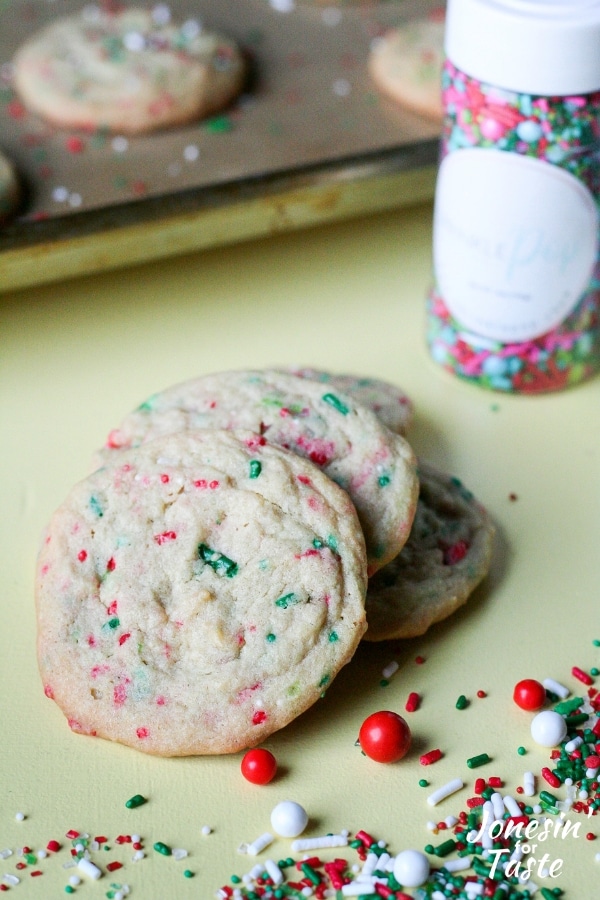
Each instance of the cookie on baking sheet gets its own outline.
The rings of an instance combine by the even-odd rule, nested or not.
[[[414,515],[418,493],[415,455],[405,439],[386,428],[372,411],[355,402],[351,397],[325,385],[275,370],[250,370],[216,373],[178,384],[152,396],[124,419],[120,426],[110,433],[105,447],[98,457],[99,465],[124,447],[136,446],[160,434],[198,428],[246,428],[266,435],[269,441],[307,457],[349,493],[354,503],[365,535],[370,574],[395,557],[407,539]]]
[[[419,462],[420,494],[411,534],[400,555],[370,579],[367,594],[367,615],[368,629],[365,639],[373,641],[420,636],[433,624],[446,618],[462,605],[488,572],[490,566],[495,528],[487,512],[458,479],[442,473],[426,463]]]
[[[442,11],[427,18],[413,20],[391,29],[374,43],[368,61],[368,70],[379,90],[397,103],[419,114],[441,122],[443,117],[441,82],[444,53],[443,45],[445,21]]]
[[[0,151],[0,224],[6,222],[12,215],[18,206],[21,192],[20,191],[19,180],[15,168],[10,160]]]
[[[327,384],[350,395],[358,402],[371,409],[390,430],[402,435],[406,435],[413,418],[413,406],[408,396],[394,384],[378,379],[348,374],[335,374],[310,367],[284,369],[301,377]]]
[[[366,556],[362,532],[349,496],[306,459],[267,443],[263,437],[249,432],[204,431],[168,435],[119,455],[107,466],[76,485],[52,519],[39,558],[36,582],[39,665],[46,693],[59,704],[74,731],[105,737],[160,756],[231,753],[259,743],[311,706],[353,654],[365,630]]]
[[[223,36],[204,29],[198,21],[191,19],[181,25],[171,24],[166,6],[158,6],[152,11],[134,8],[113,12],[86,6],[80,15],[56,20],[27,40],[14,55],[14,88],[29,109],[60,127],[102,129],[125,134],[136,134],[187,123],[202,118],[223,108],[241,91],[245,76],[245,62],[235,42]]]

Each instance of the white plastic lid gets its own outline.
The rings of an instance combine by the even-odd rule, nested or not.
[[[448,0],[446,16],[445,51],[454,65],[471,77],[512,91],[547,96],[564,96],[592,92],[600,89],[600,0]]]

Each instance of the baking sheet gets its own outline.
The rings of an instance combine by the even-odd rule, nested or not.
[[[248,87],[235,104],[218,116],[185,127],[134,138],[56,129],[25,110],[12,88],[11,57],[21,42],[49,20],[81,10],[83,3],[70,0],[3,0],[0,4],[0,146],[15,163],[25,186],[25,199],[18,218],[0,232],[0,288],[16,283],[10,266],[3,273],[2,267],[16,252],[21,269],[34,259],[18,252],[47,245],[44,270],[50,278],[55,244],[141,223],[155,225],[165,218],[213,209],[235,207],[263,196],[286,197],[293,189],[309,187],[320,192],[334,184],[369,181],[435,166],[439,125],[399,108],[378,94],[365,69],[371,43],[391,25],[429,12],[441,5],[427,0],[387,0],[343,5],[259,0],[176,0],[169,4],[174,20],[198,19],[208,28],[217,28],[236,38],[252,61]],[[372,189],[358,202],[357,211],[380,208],[382,194]],[[410,185],[403,194],[401,177],[390,202],[397,204],[413,200]],[[261,219],[255,215],[246,232],[261,231]],[[137,236],[140,253],[147,241],[143,233]],[[320,220],[318,205],[312,204],[313,220]],[[197,246],[205,246],[208,238],[198,235]],[[342,204],[338,215],[348,215]],[[157,246],[151,255],[161,255]]]

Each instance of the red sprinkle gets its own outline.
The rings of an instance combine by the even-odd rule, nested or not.
[[[593,769],[600,767],[600,756],[596,755],[591,755],[585,758],[585,763],[586,767]]]
[[[477,778],[474,785],[474,793],[480,795],[482,794],[486,787],[486,783],[484,778]]]
[[[41,876],[43,874],[41,870],[35,870],[30,873],[30,875],[33,877]]]
[[[50,840],[47,844],[46,849],[51,852],[56,852],[60,849],[60,845],[58,841],[54,840]]]
[[[110,872],[112,872],[122,868],[122,863],[118,861],[114,861],[107,864],[106,869]]]
[[[596,839],[596,835],[594,833],[590,832],[586,834],[586,840],[591,841],[595,840]]]
[[[422,755],[419,760],[421,765],[426,766],[434,763],[438,761],[442,757],[442,753],[440,749],[434,749]]]
[[[556,788],[560,787],[561,783],[560,779],[547,767],[542,767],[541,772],[542,776],[550,786]]]
[[[419,665],[423,664],[425,662],[425,658],[424,657],[419,655],[415,659],[415,663]]]
[[[421,699],[418,693],[412,691],[409,695],[405,705],[405,710],[408,712],[414,712],[419,708]]]
[[[161,545],[169,541],[175,540],[177,536],[175,531],[166,531],[160,534],[154,535],[154,540],[157,544]]]
[[[252,724],[257,725],[261,724],[267,720],[267,714],[262,710],[257,710],[252,717]]]
[[[478,806],[482,806],[485,802],[485,799],[482,797],[473,797],[466,800],[466,804],[469,808],[473,808]]]
[[[75,839],[81,835],[78,831],[72,829],[67,832],[65,836],[70,839]]]
[[[593,678],[587,673],[575,665],[572,669],[572,675],[576,678],[583,683],[588,686],[593,685]]]
[[[477,697],[481,699],[487,697],[487,693],[483,690],[478,690],[477,693]]]
[[[487,783],[490,787],[499,788],[503,788],[503,782],[501,778],[497,776],[490,776]]]
[[[372,846],[375,842],[374,838],[366,832],[362,830],[355,833],[355,839],[359,840],[367,847]]]
[[[78,553],[78,559],[80,562],[84,562],[87,558],[87,551],[83,549]]]

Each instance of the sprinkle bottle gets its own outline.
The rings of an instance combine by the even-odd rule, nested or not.
[[[530,394],[559,390],[587,379],[600,368],[600,0],[449,0],[446,13],[445,60],[442,78],[444,122],[435,197],[433,246],[434,284],[427,301],[427,341],[432,358],[448,371],[481,386],[502,391]]]

